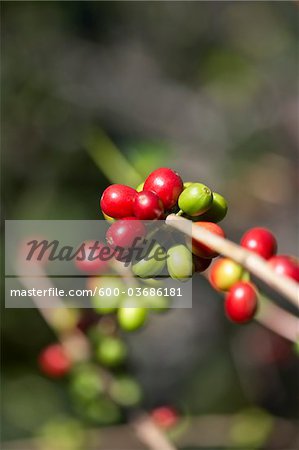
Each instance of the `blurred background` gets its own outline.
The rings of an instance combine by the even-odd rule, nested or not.
[[[112,182],[137,186],[154,168],[168,166],[178,171],[185,180],[204,182],[229,200],[229,213],[223,224],[229,238],[236,241],[250,226],[267,226],[277,235],[280,253],[298,254],[298,4],[294,2],[26,2],[2,2],[2,189],[6,219],[100,219],[99,198],[104,188]],[[298,416],[298,365],[291,344],[255,323],[242,328],[231,325],[223,315],[221,299],[201,276],[194,280],[193,308],[156,316],[141,332],[123,336],[130,349],[129,357],[131,372],[143,389],[142,405],[146,410],[162,404],[173,404],[185,417],[176,437],[180,449],[296,449],[299,444],[296,428]],[[65,383],[49,381],[38,372],[36,358],[41,349],[55,338],[36,310],[3,310],[2,315],[2,436],[4,450],[11,448],[27,449],[24,439],[34,439],[42,433],[68,435],[64,448],[74,450],[90,426],[71,408]],[[118,448],[134,450],[143,447],[123,430],[126,420],[122,418],[111,434],[100,420],[96,426],[101,428],[98,446],[85,448]],[[48,443],[42,449],[55,449]]]

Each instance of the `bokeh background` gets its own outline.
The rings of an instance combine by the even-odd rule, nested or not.
[[[223,224],[229,238],[237,241],[245,230],[254,225],[267,226],[277,235],[280,253],[298,254],[298,2],[30,2],[2,2],[2,189],[6,219],[100,219],[99,200],[102,190],[113,181],[135,186],[157,167],[169,166],[177,170],[184,179],[204,182],[229,200],[229,213]],[[296,426],[298,415],[298,367],[291,344],[255,323],[245,327],[233,326],[224,318],[221,299],[201,277],[194,279],[193,310],[171,311],[150,321],[146,329],[125,338],[130,348],[130,365],[144,392],[143,408],[169,403],[182,410],[188,424],[177,435],[179,448],[193,450],[202,448],[295,449],[299,444]],[[53,341],[53,334],[35,310],[6,310],[2,309],[2,449],[17,448],[21,450],[44,429],[51,427],[57,418],[78,441],[86,426],[71,408],[64,382],[51,382],[38,373],[36,357],[42,347]],[[137,441],[134,448],[129,435],[124,440],[122,426],[115,428],[103,448],[139,449]]]

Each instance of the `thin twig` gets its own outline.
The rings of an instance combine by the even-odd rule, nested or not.
[[[205,244],[221,254],[232,259],[241,265],[258,278],[275,290],[280,293],[294,305],[299,308],[299,284],[287,277],[276,274],[263,258],[243,248],[231,241],[221,237],[208,231],[202,227],[192,224],[190,220],[172,215],[167,216],[166,224],[177,229],[194,239]]]
[[[277,334],[295,343],[299,338],[299,320],[297,317],[274,304],[270,299],[265,296],[260,294],[259,297],[259,309],[255,319],[267,328],[273,331]]]

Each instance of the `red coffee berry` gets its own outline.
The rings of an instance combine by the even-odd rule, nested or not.
[[[103,248],[108,246],[103,243],[95,241],[84,241],[84,247],[85,256],[84,259],[81,259],[83,255],[79,254],[75,260],[75,265],[77,269],[83,272],[92,273],[96,273],[94,272],[100,273],[104,271],[107,267],[108,263],[107,252],[104,259],[100,254]]]
[[[258,254],[264,258],[267,259],[271,258],[276,253],[277,249],[277,242],[275,237],[271,231],[265,228],[260,227],[256,227],[249,230],[244,234],[241,240],[241,245],[245,248]]]
[[[279,275],[283,275],[291,278],[295,280],[295,281],[299,283],[299,265],[295,258],[285,255],[278,255],[271,258],[270,258],[268,262],[269,264],[275,272]]]
[[[124,263],[127,262],[127,263],[130,262],[133,256],[131,253],[129,248],[121,248],[113,252],[113,255],[115,259]],[[121,220],[125,221],[132,221],[140,220],[136,217],[126,217]]]
[[[132,188],[128,186],[119,184],[114,184],[106,188],[101,198],[100,202],[100,206],[103,212],[110,217],[118,219],[134,215],[133,210],[134,203],[137,192]]]
[[[200,256],[193,255],[194,271],[200,273],[206,270],[210,265],[212,261],[212,259],[204,258],[198,257]]]
[[[156,424],[158,426],[165,429],[169,428],[173,426],[178,422],[179,418],[179,416],[177,412],[173,407],[167,406],[156,407],[151,413],[151,416],[153,420]]]
[[[162,200],[158,196],[158,195],[153,192],[149,191],[140,191],[136,196],[134,206],[134,212],[135,216],[141,220],[152,220],[161,218],[164,212],[164,208]]]
[[[246,323],[253,319],[257,309],[258,302],[257,295],[256,291],[254,287],[251,283],[242,281],[237,283],[231,288],[226,296],[225,301],[225,311],[227,316],[231,321],[242,324],[242,323]]]
[[[133,255],[131,253],[129,248],[123,248],[123,247],[113,251],[113,256],[115,259],[124,263],[129,263],[132,259]],[[136,217],[127,217],[122,219],[124,221],[133,221],[140,220]]]
[[[204,244],[199,242],[195,239],[193,237],[192,242],[192,252],[196,255],[203,258],[208,258],[210,259],[216,257],[219,253],[215,251],[211,248]],[[221,237],[225,237],[225,234],[222,228],[218,225],[212,222],[197,222],[193,224],[193,227],[201,227]]]
[[[40,354],[38,359],[38,363],[40,368],[43,373],[53,378],[58,378],[62,377],[70,371],[72,363],[70,359],[63,348],[60,344],[52,344],[45,348]]]
[[[183,190],[183,183],[181,177],[174,171],[168,168],[159,168],[151,173],[146,180],[144,184],[144,191],[151,191],[158,195],[162,201],[164,206],[165,210],[171,209],[177,202],[179,196]]]
[[[106,239],[109,245],[113,248],[117,247],[128,248],[132,246],[136,238],[143,238],[146,234],[146,228],[144,224],[140,220],[133,218],[126,218],[113,223],[109,228],[106,234]]]

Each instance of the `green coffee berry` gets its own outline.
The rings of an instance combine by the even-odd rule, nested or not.
[[[109,392],[113,400],[118,404],[124,407],[130,407],[135,406],[139,404],[142,398],[142,392],[140,387],[138,383],[132,378],[128,376],[123,376],[113,380],[110,387]]]
[[[213,197],[211,191],[208,187],[203,184],[199,183],[193,183],[185,189],[183,191],[180,195],[178,201],[179,208],[186,214],[190,216],[198,216],[202,214],[209,209],[212,204]]]
[[[97,346],[96,353],[97,359],[104,365],[110,367],[115,367],[123,363],[127,355],[127,351],[126,346],[122,340],[116,337],[103,337]]]
[[[73,372],[70,383],[70,389],[73,396],[77,399],[84,401],[88,401],[96,397],[104,392],[104,383],[98,371],[93,367],[88,365],[84,365]]]
[[[126,331],[135,331],[143,326],[147,318],[148,313],[146,309],[142,305],[140,299],[138,302],[133,299],[129,299],[123,303],[119,309],[117,314],[118,322],[121,328]]]
[[[73,329],[76,325],[79,319],[80,315],[78,310],[73,308],[54,308],[52,315],[51,314],[52,326],[59,332],[67,332]]]
[[[118,406],[113,401],[108,398],[102,396],[102,397],[93,400],[85,406],[85,407],[81,412],[88,420],[96,424],[103,425],[108,425],[120,422],[121,416],[121,412]]]
[[[215,192],[213,192],[213,199],[211,207],[203,214],[197,218],[201,221],[205,221],[217,223],[224,219],[227,213],[228,207],[227,202],[224,197],[219,194]]]
[[[163,270],[166,264],[166,253],[164,248],[157,243],[156,243],[147,255],[145,259],[138,261],[132,265],[132,270],[135,276],[138,276],[142,278],[151,278],[156,276],[160,274]]]
[[[126,288],[120,278],[114,277],[102,277],[97,279],[97,292],[95,296],[91,300],[94,309],[101,314],[107,314],[115,312],[119,305],[123,297],[122,291]]]
[[[167,261],[167,266],[169,274],[173,279],[178,279],[182,281],[189,279],[192,275],[194,271],[192,254],[190,250],[183,244],[179,244],[172,247],[168,250],[167,255],[168,256]]]

